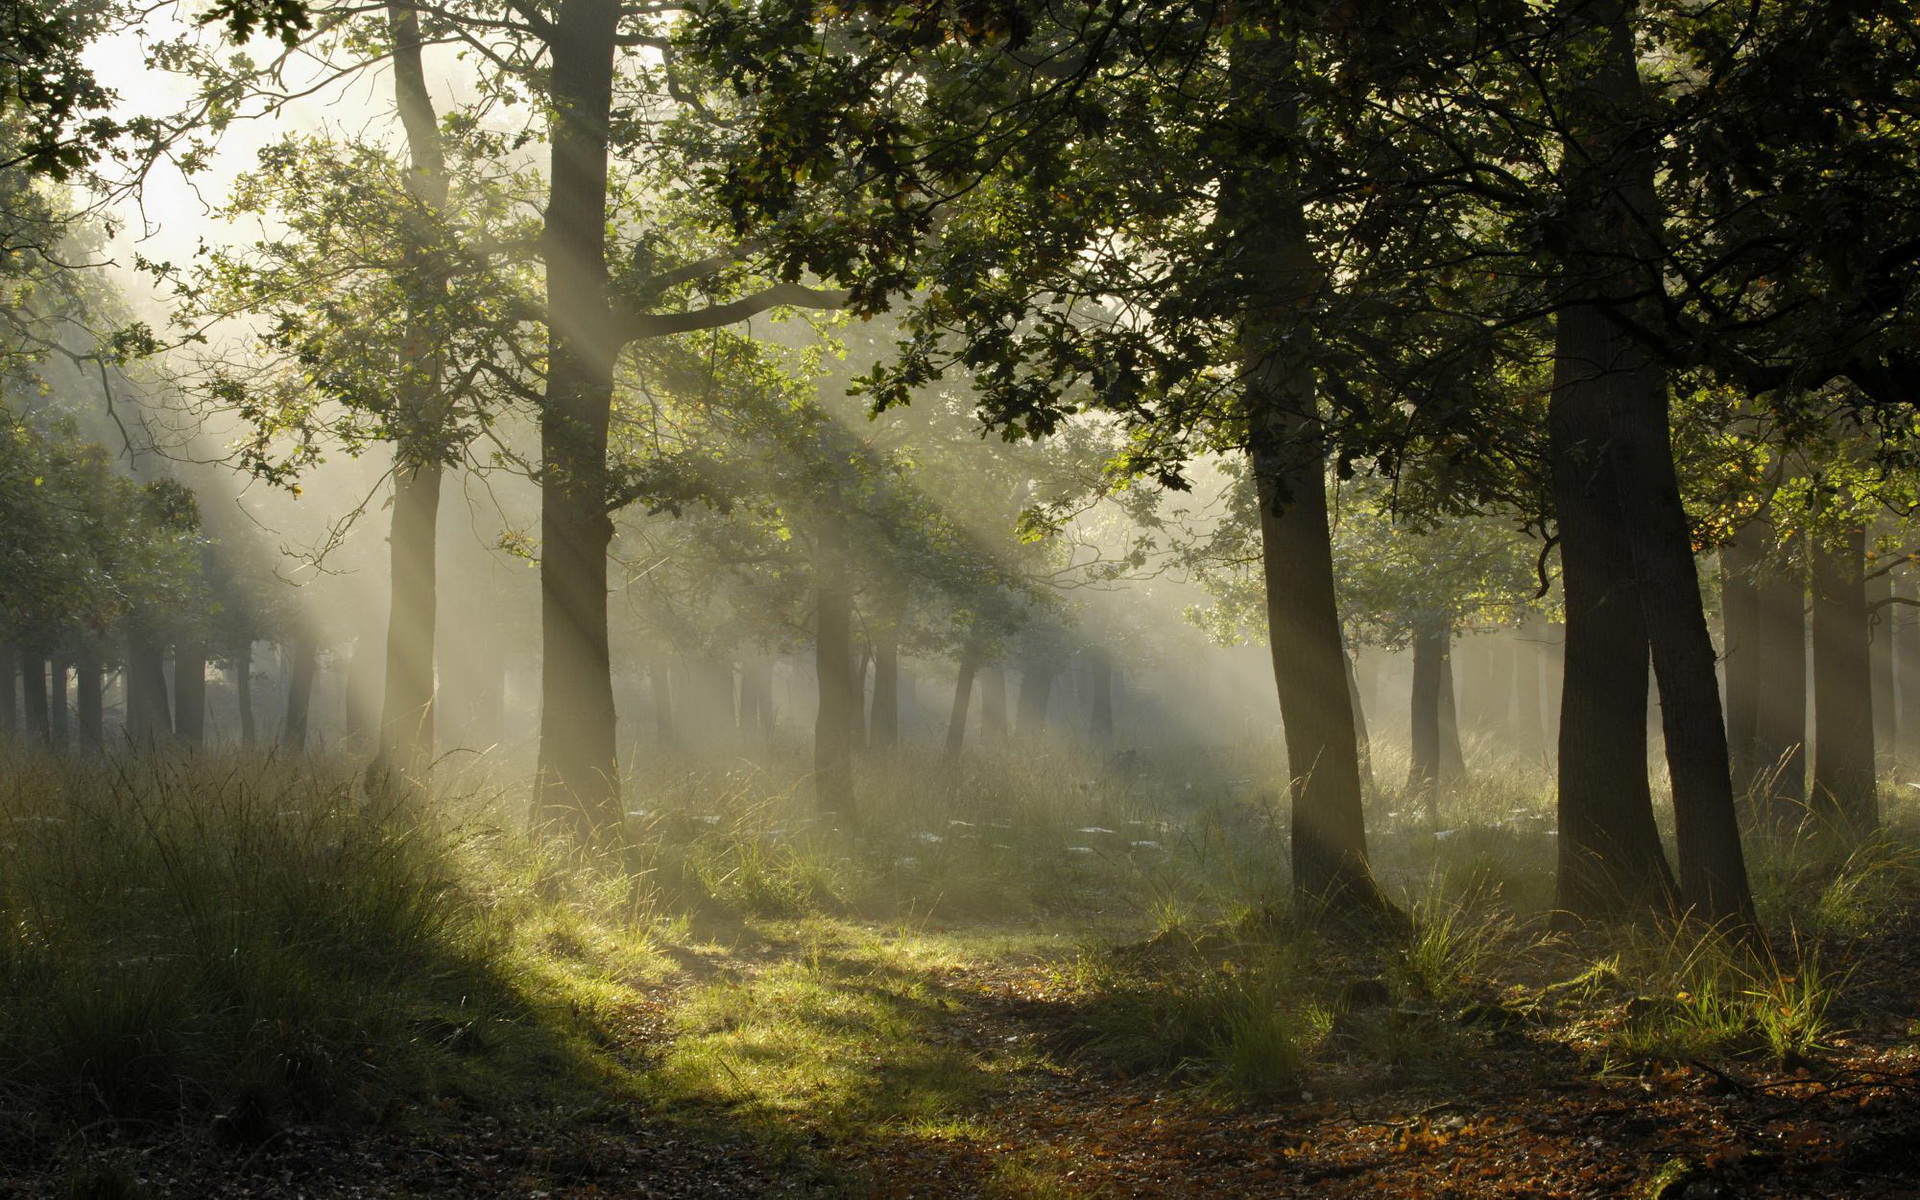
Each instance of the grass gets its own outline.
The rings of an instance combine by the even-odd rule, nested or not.
[[[1333,1085],[1453,1087],[1514,1030],[1582,1047],[1593,1070],[1634,1070],[1650,1060],[1806,1060],[1833,1042],[1850,981],[1832,965],[1920,896],[1920,867],[1903,802],[1889,797],[1894,829],[1842,856],[1811,842],[1760,840],[1749,851],[1764,918],[1783,940],[1758,955],[1679,931],[1594,930],[1575,940],[1548,936],[1554,842],[1538,769],[1486,770],[1439,797],[1438,822],[1389,788],[1370,799],[1375,868],[1412,918],[1405,936],[1346,936],[1295,921],[1286,902],[1286,828],[1255,746],[1225,754],[1173,753],[1121,773],[1067,750],[979,758],[947,773],[908,753],[865,763],[858,814],[815,811],[797,758],[760,766],[660,759],[629,785],[624,841],[596,858],[524,834],[515,789],[477,776],[447,779],[430,804],[366,795],[351,765],[207,755],[128,762],[12,761],[0,805],[0,1140],[43,1147],[87,1128],[192,1128],[251,1143],[296,1120],[405,1128],[484,1111],[546,1121],[643,1103],[657,1110],[753,1130],[786,1155],[873,1136],[976,1142],[1021,1073],[1078,1065],[1114,1076],[1156,1076],[1205,1104],[1272,1104]],[[1037,981],[1048,999],[1033,1037],[1006,1041],[977,981],[1012,974]],[[1033,1156],[996,1160],[990,1194],[1066,1194],[1064,1164]],[[1386,748],[1374,760],[1383,781],[1404,773]]]

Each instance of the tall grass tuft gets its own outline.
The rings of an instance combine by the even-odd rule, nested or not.
[[[184,756],[101,762],[12,761],[0,804],[0,1047],[1,1110],[55,1122],[277,1112],[377,1117],[388,1097],[423,1085],[464,1009],[474,1017],[501,994],[490,974],[500,936],[479,899],[463,883],[452,825],[397,800],[368,798],[349,774],[289,760]]]

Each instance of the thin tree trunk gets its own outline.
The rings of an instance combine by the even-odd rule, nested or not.
[[[1895,663],[1893,630],[1892,573],[1878,569],[1880,564],[1875,563],[1876,575],[1867,581],[1865,598],[1869,615],[1871,692],[1876,773],[1881,762],[1891,760],[1897,736],[1897,706],[1895,696]]]
[[[205,745],[206,683],[206,652],[204,643],[196,639],[184,639],[176,645],[175,656],[174,700],[175,709],[174,722],[177,736],[183,743],[194,746]]]
[[[973,688],[976,675],[981,669],[981,654],[977,644],[970,640],[964,647],[957,665],[956,683],[945,742],[945,755],[950,760],[958,756],[963,747]]]
[[[52,736],[48,686],[48,661],[36,653],[29,653],[22,658],[22,694],[28,734],[34,744],[43,747],[51,744]]]
[[[288,671],[285,713],[280,742],[282,746],[294,752],[304,751],[308,739],[310,706],[317,672],[318,648],[313,638],[303,634],[293,641]]]
[[[1096,649],[1090,662],[1091,688],[1089,719],[1089,737],[1095,744],[1104,745],[1111,742],[1114,736],[1114,706],[1113,702],[1114,670],[1112,657]]]
[[[997,744],[1006,740],[1010,732],[1007,707],[1007,692],[1004,664],[996,660],[978,667],[979,683],[982,689],[981,714],[981,736],[984,744]]]
[[[877,748],[891,749],[898,744],[900,704],[899,683],[899,656],[896,630],[895,636],[879,635],[874,648],[874,680],[869,727],[869,743]]]
[[[13,643],[0,641],[0,746],[15,738],[19,728],[19,673],[20,655]]]
[[[852,595],[846,567],[845,532],[837,515],[831,513],[821,522],[817,537],[814,565],[816,619],[815,646],[819,692],[814,741],[815,795],[821,807],[842,812],[852,819],[855,811],[852,770],[852,740],[859,707],[852,670]]]
[[[1547,742],[1544,733],[1542,684],[1541,677],[1544,657],[1541,642],[1545,635],[1545,623],[1538,616],[1528,615],[1518,629],[1515,650],[1515,691],[1513,741],[1516,753],[1537,761],[1544,756]]]
[[[231,660],[231,665],[234,672],[236,704],[238,711],[241,746],[251,748],[257,743],[257,737],[252,690],[252,643],[250,639],[242,641]]]
[[[1046,732],[1052,690],[1056,672],[1049,664],[1028,664],[1021,674],[1017,705],[1017,730],[1022,738],[1038,738]]]
[[[1890,609],[1889,621],[1894,647],[1897,718],[1893,750],[1902,765],[1920,760],[1920,610],[1909,603],[1897,603]],[[1894,595],[1901,600],[1914,601],[1916,590],[1913,577],[1907,570],[1892,573]]]
[[[1764,560],[1766,525],[1755,522],[1739,530],[1719,551],[1723,628],[1722,662],[1725,682],[1727,734],[1732,784],[1737,796],[1751,793],[1761,766],[1757,752],[1758,716],[1761,694],[1770,684],[1761,673],[1760,591],[1757,574]]]
[[[1810,798],[1811,814],[1829,829],[1854,839],[1870,832],[1878,825],[1867,598],[1863,578],[1865,530],[1855,527],[1838,534],[1814,537],[1811,557],[1814,709],[1815,719],[1813,781]]]
[[[1440,665],[1441,680],[1439,695],[1439,780],[1442,785],[1451,786],[1464,779],[1466,773],[1454,669],[1453,640],[1450,633],[1443,643]]]
[[[618,829],[620,813],[607,607],[607,552],[612,534],[607,456],[615,361],[620,347],[610,302],[606,255],[610,114],[621,7],[618,0],[560,0],[550,39],[552,93],[548,134],[552,152],[544,240],[549,328],[545,401],[541,411],[541,538],[542,634],[540,746],[535,809],[540,819],[562,818],[580,838],[598,839]]]
[[[83,649],[76,658],[76,721],[80,746],[89,751],[97,751],[104,745],[103,680],[102,665],[98,653],[90,649]]]
[[[1416,623],[1412,642],[1413,665],[1410,698],[1410,733],[1411,757],[1407,787],[1409,791],[1425,799],[1430,823],[1437,821],[1435,794],[1441,773],[1441,750],[1440,703],[1447,632],[1445,622],[1423,618]]]
[[[869,697],[868,681],[873,660],[872,644],[863,641],[859,646],[851,689],[852,709],[850,721],[852,742],[855,746],[864,748],[870,744],[870,734],[867,717]]]
[[[1757,772],[1765,783],[1769,824],[1796,827],[1805,816],[1807,707],[1806,580],[1802,557],[1806,543],[1805,535],[1797,532],[1777,546],[1769,524],[1763,543],[1770,547],[1756,578],[1757,675],[1765,682],[1755,708],[1754,760]]]
[[[424,72],[418,10],[400,0],[387,4],[396,104],[407,138],[410,162],[407,189],[422,211],[414,217],[401,269],[409,307],[395,400],[401,432],[395,451],[393,508],[389,541],[390,594],[378,743],[368,777],[418,786],[425,784],[435,749],[434,705],[437,622],[437,521],[450,421],[442,391],[440,351],[429,313],[447,303],[445,276],[428,248],[438,239],[430,215],[446,205],[449,184],[439,126]]]
[[[654,707],[656,734],[662,745],[672,745],[676,736],[673,701],[674,697],[670,659],[665,655],[655,655],[649,662],[649,674],[652,702]]]
[[[70,665],[63,659],[52,659],[49,664],[49,696],[48,700],[50,744],[57,749],[65,749],[69,743],[69,695],[68,680]]]

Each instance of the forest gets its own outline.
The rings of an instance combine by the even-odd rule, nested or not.
[[[1920,1195],[1920,19],[1888,0],[4,0],[0,33],[0,1197],[166,1197],[1776,1197]]]

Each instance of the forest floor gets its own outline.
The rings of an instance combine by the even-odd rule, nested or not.
[[[32,1103],[28,1083],[0,1074],[0,1195],[71,1197],[629,1196],[1122,1197],[1193,1196],[1635,1196],[1673,1200],[1757,1196],[1920,1196],[1920,877],[1912,853],[1889,841],[1868,869],[1782,868],[1773,875],[1825,880],[1758,957],[1664,935],[1612,931],[1569,937],[1486,899],[1485,882],[1413,902],[1413,936],[1304,929],[1262,907],[1175,902],[1133,868],[1131,892],[1069,855],[1074,904],[1011,903],[889,917],[870,902],[808,900],[794,889],[826,859],[763,860],[733,841],[708,892],[735,900],[631,926],[541,878],[518,890],[551,898],[510,912],[515,950],[495,949],[515,997],[493,1007],[461,990],[456,1010],[414,1006],[400,1037],[444,1058],[436,1083],[387,1088],[377,1110],[302,1101],[300,1080],[233,1090],[178,1063],[181,1115],[43,1120],[5,1108]],[[349,1084],[360,1067],[332,1049],[303,1052]],[[325,1046],[366,1043],[365,1058],[392,1042],[361,1031]],[[1208,857],[1204,864],[1244,890],[1239,873]],[[224,1099],[188,1104],[189,1085]],[[903,834],[933,856],[925,831]]]
[[[1410,1071],[1329,1054],[1288,1097],[1248,1104],[1215,1096],[1181,1070],[1124,1074],[1085,1048],[1095,1029],[1058,936],[1023,931],[892,929],[818,921],[766,930],[742,944],[698,946],[683,977],[636,988],[607,1011],[605,1050],[657,1072],[658,1094],[532,1120],[461,1114],[428,1135],[294,1124],[242,1148],[215,1134],[150,1142],[134,1130],[93,1145],[90,1169],[0,1181],[21,1194],[111,1194],[98,1181],[132,1182],[127,1194],[177,1196],[1062,1196],[1783,1197],[1920,1196],[1919,919],[1912,913],[1863,941],[1825,1046],[1788,1062],[1660,1059],[1596,1066],[1608,1031],[1632,1021],[1638,995],[1539,1003],[1540,994],[1583,961],[1571,953],[1523,979],[1485,981],[1444,1029],[1428,1013],[1401,1011],[1424,1064]],[[1365,950],[1326,965],[1348,978],[1372,978]]]

